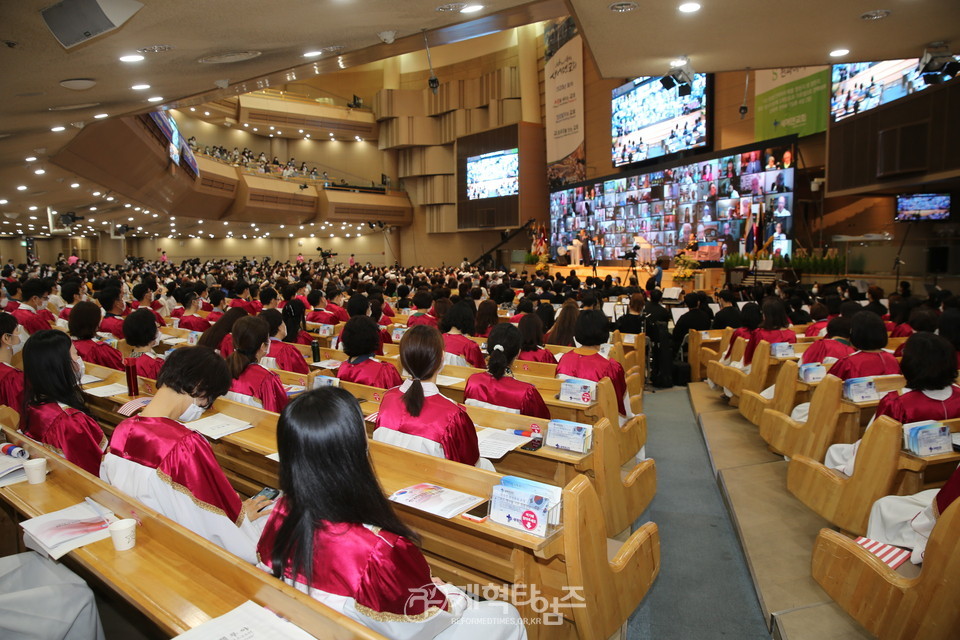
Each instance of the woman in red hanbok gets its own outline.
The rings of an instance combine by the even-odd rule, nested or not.
[[[569,351],[562,356],[557,367],[557,376],[599,381],[604,378],[608,378],[612,381],[616,396],[620,415],[628,417],[625,400],[626,388],[624,368],[616,361],[605,357],[599,352],[599,347],[609,339],[609,322],[603,311],[589,310],[581,312],[577,320],[574,337],[581,346]]]
[[[540,393],[533,384],[517,380],[510,375],[510,368],[519,352],[521,342],[520,331],[511,323],[502,323],[493,328],[487,342],[489,356],[488,371],[474,374],[468,380],[464,392],[465,404],[486,407],[550,420],[550,413]]]
[[[17,320],[12,314],[3,312],[0,316],[0,404],[12,408],[19,414],[22,408],[24,385],[24,373],[12,365],[13,355],[21,349],[22,345]]]
[[[90,473],[98,475],[107,440],[96,420],[89,414],[78,382],[83,373],[83,365],[69,337],[61,331],[49,329],[32,334],[24,346],[25,401],[20,418],[20,431]]]
[[[96,364],[119,370],[123,370],[122,356],[120,351],[98,338],[97,333],[102,318],[100,308],[92,302],[84,301],[76,304],[71,314],[68,322],[70,335],[74,340],[74,345],[81,359],[85,362]]]
[[[137,375],[156,381],[165,360],[154,352],[154,347],[160,342],[161,336],[154,320],[152,310],[141,307],[125,318],[123,326],[127,343],[132,349],[129,358],[133,358]]]
[[[233,381],[227,394],[229,399],[279,413],[289,400],[278,375],[260,365],[259,361],[267,352],[269,345],[269,327],[266,321],[258,317],[248,316],[239,319],[235,324],[232,334],[233,338],[233,351],[226,360]]]
[[[377,360],[375,354],[379,345],[379,329],[372,319],[366,316],[355,316],[347,322],[342,333],[341,343],[348,359],[340,364],[335,377],[345,381],[386,389],[398,386],[404,382],[393,363]]]
[[[201,536],[252,564],[256,563],[256,545],[269,512],[263,509],[271,504],[265,497],[257,497],[242,501],[217,463],[212,448],[203,436],[183,424],[196,419],[221,395],[227,391],[230,381],[226,365],[213,350],[198,346],[178,348],[169,357],[157,381],[157,393],[140,414],[120,422],[113,433],[111,445],[100,469],[100,477],[117,488]]]
[[[444,349],[445,353],[444,360],[445,364],[449,364],[479,368],[486,368],[486,362],[478,344],[469,337],[474,331],[474,317],[472,304],[466,301],[459,301],[444,316],[441,326],[443,331]]]
[[[277,427],[281,497],[272,512],[257,547],[259,567],[324,604],[390,639],[417,640],[438,638],[462,640],[519,640],[527,636],[518,614],[511,605],[496,601],[471,602],[461,590],[434,577],[417,543],[417,535],[398,519],[382,490],[369,462],[363,418],[356,399],[342,389],[326,387],[307,392],[292,401],[282,414]]]

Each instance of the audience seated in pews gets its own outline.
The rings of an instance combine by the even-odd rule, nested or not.
[[[355,316],[345,324],[341,337],[341,345],[348,359],[340,364],[336,372],[336,377],[342,380],[380,388],[389,389],[401,385],[403,381],[395,366],[391,363],[377,360],[375,356],[380,344],[379,329],[372,319],[366,316]]]
[[[12,365],[13,355],[23,348],[23,339],[20,335],[16,318],[10,313],[0,312],[0,404],[14,409],[18,414],[22,412],[22,406],[24,390],[24,373]]]
[[[487,340],[487,349],[490,354],[486,372],[473,374],[468,380],[464,392],[465,404],[509,411],[540,418],[550,419],[550,412],[538,390],[533,384],[514,379],[510,369],[520,350],[521,338],[519,329],[510,323],[502,323],[494,327]],[[539,321],[533,314],[526,317]]]
[[[236,321],[232,333],[232,351],[226,360],[232,382],[227,397],[238,402],[263,408],[268,411],[280,412],[287,403],[288,397],[278,375],[259,364],[269,348],[269,326],[266,320],[259,317],[246,316]]]
[[[151,309],[139,308],[124,319],[123,328],[127,344],[132,348],[128,358],[133,360],[137,375],[150,379],[156,380],[165,360],[154,352],[154,347],[160,344],[161,334],[155,323],[153,314]]]

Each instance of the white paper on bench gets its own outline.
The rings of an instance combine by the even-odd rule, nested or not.
[[[108,397],[126,393],[128,389],[126,383],[114,383],[97,387],[84,389],[84,392],[95,397]]]
[[[251,424],[242,420],[221,413],[217,413],[212,415],[186,424],[190,429],[198,432],[207,437],[214,439],[218,439],[230,434],[251,428]]]
[[[313,640],[314,637],[290,622],[279,617],[263,607],[251,601],[246,602],[229,612],[206,622],[176,637],[176,640],[221,640],[225,638],[235,638],[239,640]]]
[[[532,437],[519,436],[507,431],[495,428],[483,428],[478,433],[478,439],[480,455],[482,458],[495,459],[500,459],[509,452],[531,441]]]

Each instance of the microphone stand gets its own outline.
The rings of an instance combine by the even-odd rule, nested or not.
[[[894,262],[895,276],[896,281],[894,287],[899,290],[900,283],[900,268],[904,263],[901,258],[902,251],[905,245],[906,240],[913,225],[912,220],[907,226]]]

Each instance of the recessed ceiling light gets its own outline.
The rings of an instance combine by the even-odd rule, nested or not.
[[[31,211],[35,211],[39,208],[35,205],[31,205],[31,206],[27,208]],[[36,216],[31,216],[30,218],[34,220],[36,219]]]
[[[322,55],[322,51],[308,51],[303,54],[303,57],[315,57],[321,55]]]
[[[832,57],[840,57],[848,55],[850,50],[843,48],[832,50],[829,55]]]
[[[154,103],[163,101],[163,97],[159,96],[156,96],[148,98],[148,102]]]
[[[484,9],[484,5],[478,4],[468,4],[462,8],[459,12],[465,14],[478,12]]]
[[[92,206],[88,208],[90,209],[88,210],[92,211],[96,211],[98,207]]]
[[[97,197],[101,195],[101,192],[99,191],[94,191],[92,194],[92,195]]]
[[[27,162],[32,162],[36,160],[37,158],[34,156],[29,156],[25,158],[26,163]]]
[[[146,90],[150,88],[150,84],[137,84],[130,87],[132,88],[130,89],[139,91],[142,90]]]
[[[67,79],[60,81],[60,85],[65,88],[73,90],[86,90],[91,88],[96,85],[96,81],[89,78],[74,78],[72,79]]]
[[[65,126],[56,126],[51,128],[52,133],[53,132],[61,132],[65,130]]]
[[[45,174],[45,170],[41,168],[39,169],[37,169],[33,172],[37,175],[41,175]]]
[[[258,132],[258,128],[254,127],[256,128],[253,128],[254,133],[255,132]]]
[[[138,62],[143,60],[144,56],[137,54],[133,54],[129,55],[120,56],[119,60],[123,62],[130,63]]]
[[[0,205],[4,205],[8,203],[8,200],[6,199],[0,199]]]
[[[282,132],[280,131],[275,132],[278,134],[276,135],[282,135]]]
[[[27,186],[23,185],[19,185],[21,186],[17,186],[17,190],[20,191],[25,191],[27,188]]]
[[[204,116],[210,116],[210,112],[209,111],[205,111],[204,114]]]
[[[683,13],[695,13],[701,9],[701,4],[694,2],[686,2],[679,5],[678,10]]]
[[[620,2],[615,2],[608,5],[608,9],[613,12],[618,13],[624,13],[632,11],[638,8],[638,3],[631,1],[618,1]]]
[[[105,199],[108,201],[114,201],[115,198],[112,196],[110,196]]]
[[[103,119],[108,117],[110,115],[106,113],[95,114],[94,117],[96,119]]]
[[[80,184],[78,183],[73,183],[69,186],[72,188],[79,188]]]
[[[887,17],[891,14],[891,11],[882,9],[881,9],[864,12],[866,13],[861,14],[860,18],[866,21],[881,20]]]

